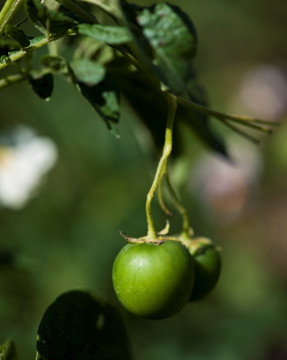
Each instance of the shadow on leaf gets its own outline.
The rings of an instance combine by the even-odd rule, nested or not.
[[[101,302],[87,292],[79,291],[71,291],[60,296],[49,306],[44,315],[38,329],[37,346],[37,354],[36,359],[47,360],[58,360],[62,359],[85,360],[93,359],[102,360],[131,360],[131,355],[129,343],[125,327],[122,319],[117,310],[112,306],[106,303]]]

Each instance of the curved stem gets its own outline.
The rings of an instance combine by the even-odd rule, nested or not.
[[[177,98],[177,102],[193,110],[196,110],[202,113],[213,116],[222,121],[226,119],[239,123],[246,126],[250,126],[250,124],[259,124],[252,129],[258,130],[264,132],[270,133],[270,130],[265,127],[258,125],[263,125],[267,126],[274,127],[278,126],[279,124],[274,122],[257,119],[250,117],[223,113],[213,110],[205,106],[201,105],[183,97],[179,96]]]
[[[188,235],[191,231],[189,224],[189,220],[188,216],[187,211],[183,205],[181,203],[175,191],[172,186],[170,181],[168,172],[166,170],[165,177],[168,188],[169,191],[175,205],[180,214],[181,214],[183,222],[182,231],[183,234],[188,236]]]
[[[5,30],[6,23],[7,24],[8,24],[24,0],[6,0],[6,1],[0,13],[0,37],[2,36]]]
[[[0,90],[14,84],[19,83],[27,79],[27,77],[25,74],[21,73],[17,73],[17,74],[10,75],[4,78],[0,79]]]
[[[222,120],[222,122],[223,124],[239,134],[255,144],[259,145],[260,144],[260,140],[256,138],[255,138],[248,134],[244,132],[240,129],[231,124],[227,121],[226,120]]]
[[[159,184],[161,178],[166,170],[166,166],[168,158],[172,150],[172,137],[174,120],[176,112],[177,106],[176,97],[171,94],[166,93],[166,97],[168,102],[168,115],[165,134],[165,140],[162,155],[158,165],[154,179],[150,189],[147,195],[146,204],[146,209],[147,223],[148,229],[147,236],[150,238],[156,238],[158,237],[157,233],[152,216],[151,205],[152,200],[155,192]]]
[[[158,186],[157,194],[158,196],[158,201],[160,205],[160,206],[166,215],[171,216],[172,216],[172,213],[166,205],[163,198],[162,184],[163,180],[163,175],[160,179]],[[166,175],[166,172],[163,174]]]

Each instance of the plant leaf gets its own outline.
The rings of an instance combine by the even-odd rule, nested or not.
[[[119,102],[119,96],[118,92],[114,87],[112,83],[105,78],[102,82],[96,85],[89,86],[81,82],[78,83],[79,88],[81,93],[102,118],[105,122],[108,127],[112,132],[112,133],[118,137],[118,132],[116,126],[119,120],[120,115]]]
[[[176,93],[187,95],[188,93],[186,85],[191,76],[190,72],[196,52],[197,46],[197,37],[194,25],[187,15],[176,6],[164,3],[157,4],[150,7],[139,8],[123,2],[122,6],[123,12],[133,34],[135,42],[137,45],[137,56],[139,61],[145,61],[150,70],[154,71],[167,88]]]
[[[148,127],[157,147],[161,149],[164,143],[164,137],[167,115],[167,103],[161,90],[152,86],[146,79],[140,71],[129,71],[128,63],[124,64],[123,59],[119,58],[113,62],[113,71],[116,75],[117,86],[137,113],[142,122]],[[178,109],[176,115],[176,119],[174,131],[174,144],[173,155],[177,155],[182,150],[180,147],[181,142],[179,137],[178,124],[182,122],[187,123],[188,125],[205,146],[226,156],[226,150],[223,142],[214,130],[210,127],[207,116],[197,111],[192,110],[178,103]],[[205,104],[206,102],[206,96],[204,91],[199,85],[194,74],[193,87],[193,100]]]
[[[114,26],[106,26],[97,24],[93,25],[87,24],[80,24],[78,27],[78,31],[80,34],[88,36],[96,40],[104,42],[111,45],[116,45],[129,42],[132,38],[130,33],[128,29],[124,27]]]
[[[69,29],[74,27],[76,25],[74,21],[73,20],[62,13],[58,11],[47,10],[46,15],[47,13],[47,29],[49,28],[50,33],[53,34],[57,34],[65,31]]]
[[[45,32],[46,19],[45,8],[38,0],[26,0],[24,5],[26,14],[34,24],[37,28],[39,30],[42,32]]]
[[[8,25],[5,26],[5,34],[12,38],[18,42],[21,48],[24,48],[29,46],[30,44],[30,42],[28,38],[24,32],[19,28],[17,26],[8,24]]]
[[[48,33],[53,35],[58,34],[67,30],[75,26],[76,22],[72,19],[66,15],[64,15],[59,9],[58,11],[50,10],[42,4],[37,0],[26,0],[25,5],[25,10],[27,15],[39,30],[44,33],[48,31]]]
[[[105,122],[110,130],[117,136],[118,136],[116,125],[118,123],[120,115],[119,100],[119,93],[115,84],[114,78],[113,78],[107,74],[104,66],[89,59],[84,59],[73,62],[72,65],[75,79],[78,89],[94,109],[95,109]]]
[[[86,292],[78,291],[70,291],[60,296],[49,306],[44,315],[39,326],[37,341],[37,360],[92,360],[96,359],[101,360],[130,360],[131,356],[127,334],[123,321],[116,309],[110,305],[99,301],[90,294]]]
[[[129,25],[134,38],[133,49],[138,62],[145,65],[140,68],[152,78],[153,90],[149,84],[145,85],[146,90],[142,91],[143,84],[139,85],[138,80],[131,87],[134,91],[125,90],[129,100],[137,108],[141,109],[139,113],[143,119],[150,129],[157,144],[162,144],[163,135],[158,130],[161,126],[165,127],[166,111],[166,104],[156,84],[157,79],[164,84],[164,90],[168,89],[176,94],[197,102],[206,105],[206,97],[203,90],[199,85],[193,70],[193,62],[197,47],[197,37],[194,25],[187,15],[176,6],[164,3],[154,5],[150,7],[141,7],[123,2],[122,7],[127,27]],[[177,112],[178,120],[187,122],[194,132],[206,146],[226,156],[226,150],[222,141],[210,126],[207,115],[190,109],[186,109],[180,105]],[[145,104],[151,104],[148,109],[144,109],[140,102],[146,97]],[[137,94],[142,94],[142,100],[138,98]],[[142,117],[141,112],[146,115]]]
[[[75,78],[74,73],[71,67],[65,58],[64,58],[60,56],[53,56],[48,54],[44,54],[40,59],[41,64],[45,66],[47,68],[53,73],[54,73],[67,77],[72,80],[75,84]]]
[[[122,0],[82,0],[84,1],[91,4],[98,6],[100,8],[110,16],[117,21],[121,16],[122,15],[120,7],[120,1]]]
[[[96,85],[102,81],[105,77],[105,67],[100,64],[95,62],[88,59],[80,59],[75,61],[71,64],[75,75],[78,82],[84,83],[85,85],[90,86]]]
[[[29,74],[28,79],[31,86],[34,91],[40,98],[45,100],[49,100],[53,90],[53,75],[49,73],[42,75],[38,76],[34,76],[34,77]]]
[[[9,339],[4,344],[0,346],[0,359],[3,360],[17,360],[17,357],[15,345],[13,341]]]

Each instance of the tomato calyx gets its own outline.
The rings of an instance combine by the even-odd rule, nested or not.
[[[120,230],[120,235],[128,242],[134,244],[152,243],[153,244],[160,245],[166,241],[170,240],[179,242],[186,247],[189,251],[191,255],[194,255],[201,251],[204,248],[208,246],[214,246],[212,241],[210,239],[203,237],[195,237],[192,229],[190,228],[188,232],[182,232],[181,234],[173,235],[169,235],[169,224],[168,221],[164,229],[157,233],[157,236],[155,237],[148,236],[148,235],[137,238],[131,236],[124,233]],[[217,250],[221,250],[220,249],[216,247]]]
[[[120,235],[128,242],[134,244],[139,244],[150,243],[158,245],[164,244],[163,243],[168,240],[179,241],[177,237],[170,236],[164,235],[159,235],[156,237],[151,237],[147,235],[142,237],[136,238],[135,238],[124,233],[120,231]]]

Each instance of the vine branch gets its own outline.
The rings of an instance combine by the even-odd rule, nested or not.
[[[17,83],[19,83],[27,79],[26,75],[22,73],[16,73],[18,74],[13,74],[6,77],[2,79],[0,79],[0,90],[9,86],[13,85]]]
[[[227,114],[216,111],[187,99],[177,95],[177,102],[193,110],[195,110],[205,114],[213,116],[222,121],[228,120],[233,121],[240,124],[248,127],[252,127],[252,129],[262,131],[270,134],[273,131],[266,127],[266,126],[275,127],[280,124],[274,122],[262,120],[250,117],[231,114]],[[259,125],[265,125],[264,127]],[[254,125],[258,124],[258,126]]]
[[[25,56],[29,53],[34,51],[46,45],[51,42],[59,39],[63,37],[68,35],[72,35],[76,32],[70,29],[60,34],[59,34],[47,37],[46,36],[42,36],[38,38],[28,47],[22,50],[17,51],[9,55],[9,56],[6,61],[0,63],[0,70],[5,68],[11,64],[19,60]]]

